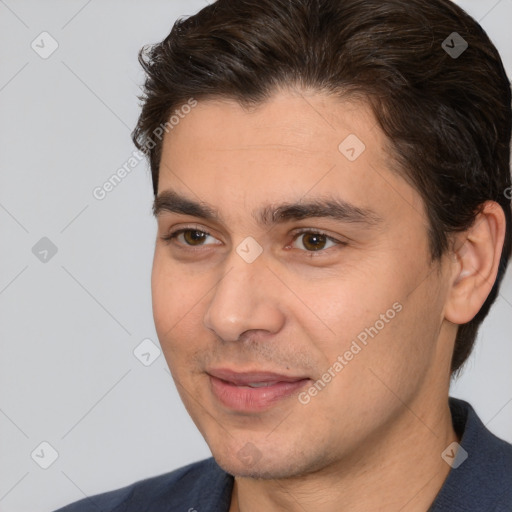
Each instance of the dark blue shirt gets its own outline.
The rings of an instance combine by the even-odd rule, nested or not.
[[[449,398],[454,428],[461,440],[460,444],[467,454],[467,458],[456,469],[452,468],[428,512],[512,512],[512,446],[493,435],[483,424],[469,404],[461,400]],[[221,469],[212,457],[163,475],[147,479],[121,489],[87,498],[60,509],[57,512],[229,512],[233,483],[233,477]]]

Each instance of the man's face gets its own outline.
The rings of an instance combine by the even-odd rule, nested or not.
[[[250,112],[231,100],[202,101],[165,137],[159,182],[158,232],[152,278],[153,307],[157,333],[182,400],[220,465],[234,475],[279,478],[315,471],[375,448],[375,441],[397,426],[414,437],[425,404],[434,402],[448,381],[452,342],[442,314],[448,290],[444,262],[439,273],[430,263],[424,206],[417,192],[389,169],[384,137],[367,107],[324,95],[282,92]],[[174,198],[162,199],[168,191],[208,208],[217,216],[209,218]],[[188,230],[165,242],[162,237],[182,229]],[[326,203],[327,212],[317,208]]]

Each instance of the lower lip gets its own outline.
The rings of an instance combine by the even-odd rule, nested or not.
[[[294,395],[309,382],[310,379],[304,379],[299,381],[289,382],[279,382],[270,386],[255,388],[245,387],[241,387],[234,384],[217,378],[210,375],[211,389],[218,400],[225,406],[234,410],[246,412],[255,412],[265,410],[283,399],[288,398]]]

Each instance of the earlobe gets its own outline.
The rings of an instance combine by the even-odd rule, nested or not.
[[[470,229],[457,235],[457,240],[460,248],[454,251],[454,256],[451,263],[453,270],[453,281],[450,287],[445,308],[445,318],[454,324],[463,324],[469,322],[478,312],[488,296],[496,279],[505,236],[506,224],[505,216],[501,206],[492,201],[487,201]]]

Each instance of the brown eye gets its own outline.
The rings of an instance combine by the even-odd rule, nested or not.
[[[204,232],[196,230],[186,230],[182,232],[184,241],[189,245],[201,245],[204,241],[209,235]]]
[[[306,249],[314,251],[323,249],[325,246],[328,238],[324,235],[318,234],[305,234],[303,240],[303,244]]]
[[[337,245],[342,245],[344,244],[322,233],[313,231],[304,231],[296,235],[294,242],[295,247],[310,252],[321,251]]]
[[[205,245],[211,245],[213,244],[204,242],[209,238],[217,240],[207,232],[200,230],[192,228],[183,228],[170,233],[161,237],[166,243],[170,243],[176,241],[178,246],[193,247],[197,247]]]

